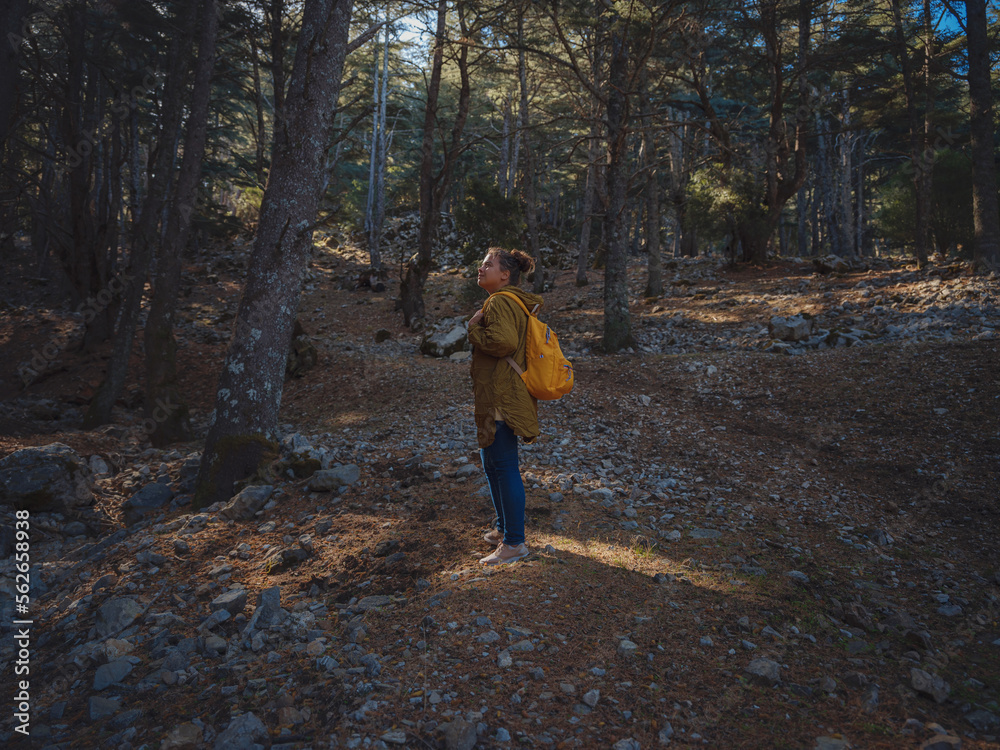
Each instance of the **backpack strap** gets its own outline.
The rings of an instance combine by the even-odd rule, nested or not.
[[[521,299],[516,295],[509,292],[499,291],[494,293],[502,295],[514,300],[529,317],[533,315],[538,309],[537,303],[530,312]]]
[[[514,294],[509,292],[498,291],[498,292],[493,293],[505,296],[514,300],[529,317],[531,317],[534,311],[537,310],[538,305],[535,305],[533,310],[530,313],[522,300]],[[523,377],[524,371],[519,367],[511,356],[506,356],[505,360],[517,374],[519,377]]]

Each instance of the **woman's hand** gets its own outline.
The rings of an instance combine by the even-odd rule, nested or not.
[[[471,329],[472,326],[477,324],[483,317],[483,312],[480,308],[474,315],[467,324],[467,329]]]

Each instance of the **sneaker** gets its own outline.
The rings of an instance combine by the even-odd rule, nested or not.
[[[485,565],[495,565],[515,562],[528,556],[530,551],[526,544],[522,543],[515,546],[508,545],[504,543],[500,543],[494,552],[479,561]]]
[[[483,535],[483,539],[493,545],[497,545],[503,542],[503,532],[496,528],[494,528]]]

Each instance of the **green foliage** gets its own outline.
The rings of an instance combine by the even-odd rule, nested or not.
[[[759,202],[764,190],[759,175],[748,169],[734,169],[726,175],[719,167],[713,165],[699,170],[694,173],[687,187],[688,206],[687,217],[687,229],[694,229],[703,240],[713,244],[730,240],[737,226],[751,226],[764,221],[764,209]]]
[[[470,238],[463,250],[463,262],[472,263],[484,254],[486,247],[495,245],[507,248],[516,246],[525,225],[518,199],[504,197],[495,185],[482,178],[472,178],[467,183],[464,200],[459,203],[455,212],[456,225],[459,230],[468,234]]]
[[[972,197],[972,165],[967,156],[957,151],[946,149],[937,154],[933,168],[931,225],[935,243],[939,251],[956,253],[963,258],[971,258],[974,236],[974,227]],[[879,193],[879,206],[875,212],[873,221],[877,232],[893,246],[901,249],[914,245],[916,220],[915,191],[912,179],[912,170],[907,164],[896,171]]]

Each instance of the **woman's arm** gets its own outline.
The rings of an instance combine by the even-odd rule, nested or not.
[[[494,298],[488,302],[479,325],[474,325],[475,315],[470,323],[468,338],[470,342],[478,351],[497,358],[513,355],[518,349],[519,336],[517,315],[524,315],[520,309],[514,310],[514,303]]]

